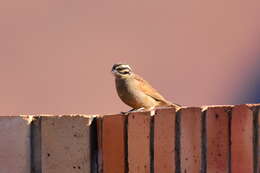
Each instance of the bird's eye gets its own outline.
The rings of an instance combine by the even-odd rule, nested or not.
[[[123,70],[123,68],[118,68],[115,70],[119,71]]]
[[[130,72],[128,71],[125,71],[120,73],[124,74],[130,74]]]

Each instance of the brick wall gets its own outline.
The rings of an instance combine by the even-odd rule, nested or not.
[[[176,111],[171,108],[158,109],[153,117],[149,112],[132,113],[127,116],[121,115],[106,115],[102,116],[80,115],[67,115],[57,116],[47,115],[25,116],[0,116],[0,173],[103,173],[174,173],[255,173],[259,172],[259,127],[260,120],[259,111],[260,105],[238,105],[234,106],[187,107]]]

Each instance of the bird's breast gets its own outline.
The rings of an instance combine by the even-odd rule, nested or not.
[[[133,79],[116,79],[116,86],[117,92],[121,100],[126,104],[132,107],[133,108],[142,108],[140,107],[149,108],[155,106],[158,104],[153,98],[147,95],[141,90],[140,91],[140,87],[138,87],[139,83]]]

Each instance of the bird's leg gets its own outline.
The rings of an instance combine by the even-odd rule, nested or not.
[[[127,115],[131,112],[135,110],[134,108],[126,112],[121,112],[121,114],[126,115]]]
[[[134,108],[126,112],[121,112],[121,114],[126,115],[130,114],[129,113],[142,111],[145,110],[143,107],[141,108],[134,109],[136,108]]]
[[[144,111],[150,111],[150,115],[152,116],[155,115],[155,107],[152,107],[148,109],[146,109],[142,107],[137,109],[132,109],[126,112],[121,112],[121,114],[126,115],[128,115],[130,113]]]
[[[145,108],[141,107],[142,108],[134,109],[130,110],[130,112],[137,112],[145,110]]]
[[[155,107],[151,107],[147,109],[146,109],[142,107],[143,108],[134,109],[130,110],[129,113],[134,112],[146,111],[150,111],[150,116],[156,115],[155,114]]]

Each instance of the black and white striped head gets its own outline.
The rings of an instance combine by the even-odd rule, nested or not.
[[[112,68],[112,73],[117,77],[126,77],[131,75],[132,74],[132,70],[130,66],[126,64],[114,64]]]

